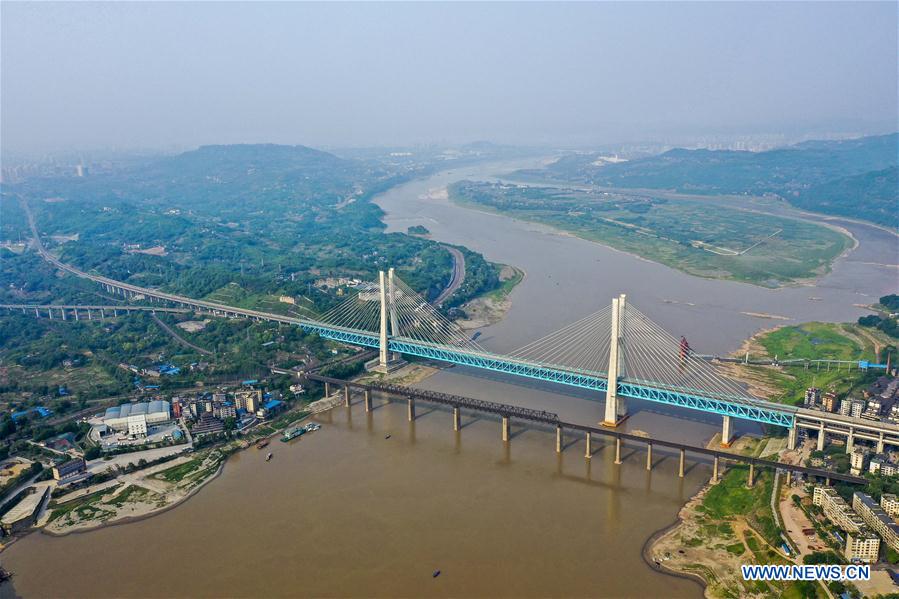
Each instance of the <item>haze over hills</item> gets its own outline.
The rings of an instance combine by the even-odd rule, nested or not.
[[[664,189],[703,194],[778,194],[797,207],[829,214],[862,218],[885,226],[899,227],[899,217],[896,207],[899,202],[896,180],[898,133],[839,141],[811,141],[780,149],[761,152],[674,149],[659,155],[625,162],[607,163],[598,160],[599,154],[592,153],[566,156],[542,170],[520,171],[520,175],[612,187]]]

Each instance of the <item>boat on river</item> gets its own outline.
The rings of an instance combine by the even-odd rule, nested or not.
[[[298,426],[286,429],[281,439],[282,442],[286,442],[310,432],[316,431],[320,429],[322,425],[312,422],[302,426]]]

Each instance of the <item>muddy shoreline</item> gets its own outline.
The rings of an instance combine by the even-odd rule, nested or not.
[[[94,526],[76,528],[70,531],[58,532],[49,531],[42,527],[34,531],[52,537],[63,537],[75,534],[88,533],[105,528],[123,525],[150,519],[182,505],[199,493],[205,486],[219,477],[224,470],[226,464],[235,452],[222,461],[215,473],[208,477],[182,497],[170,504],[137,516],[127,516],[123,518],[99,523]]]
[[[692,581],[701,587],[704,593],[708,586],[707,582],[700,576],[692,573],[682,572],[668,568],[663,564],[657,564],[652,558],[651,551],[656,542],[677,529],[683,524],[682,518],[678,515],[674,522],[653,533],[644,543],[641,552],[641,556],[645,564],[653,570],[669,576]],[[688,504],[696,495],[687,500]],[[697,494],[702,491],[702,488]]]

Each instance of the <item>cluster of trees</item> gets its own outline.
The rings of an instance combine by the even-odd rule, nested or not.
[[[879,329],[891,337],[895,338],[899,338],[899,323],[895,317],[889,316],[869,315],[858,318],[858,324],[862,326]],[[892,312],[899,311],[899,295],[895,294],[890,294],[880,298],[879,303]]]

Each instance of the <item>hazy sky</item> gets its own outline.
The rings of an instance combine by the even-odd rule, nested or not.
[[[890,131],[897,129],[897,3],[546,3],[452,4],[126,3],[122,4],[2,2],[1,110],[3,148],[14,151],[66,148],[191,146],[203,143],[268,142],[339,146],[490,140],[519,143],[586,144],[700,134],[777,132]]]

